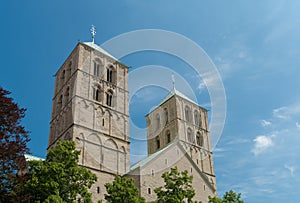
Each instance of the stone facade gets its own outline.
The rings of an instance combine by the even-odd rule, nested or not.
[[[193,162],[193,161],[187,152],[190,148],[183,143],[182,141],[175,140],[163,149],[151,155],[144,160],[136,164],[131,167],[131,171],[126,174],[126,176],[134,179],[137,186],[140,190],[140,195],[146,198],[147,201],[154,201],[157,197],[154,189],[164,185],[164,181],[161,177],[164,172],[169,172],[171,168],[177,166],[179,171],[187,170],[190,173],[188,174],[193,176],[193,187],[195,190],[195,195],[194,200],[201,201],[204,203],[208,203],[208,196],[212,196],[216,195],[216,190],[215,186],[208,177],[202,172],[197,164]]]
[[[195,200],[207,202],[207,197],[216,195],[216,186],[207,117],[207,111],[185,96],[174,88],[150,114],[146,115],[148,143],[148,157],[130,168],[129,115],[128,68],[100,47],[92,42],[79,42],[70,55],[56,74],[55,88],[54,92],[48,149],[53,148],[59,140],[72,140],[76,142],[76,148],[82,151],[79,160],[79,165],[86,167],[98,176],[98,181],[92,186],[93,202],[104,198],[105,191],[104,183],[112,182],[116,174],[134,178],[136,184],[140,190],[140,195],[151,201],[156,198],[154,189],[163,184],[162,173],[176,166],[181,170],[188,170],[194,177],[193,185],[196,192]]]
[[[122,64],[99,47],[92,43],[83,43],[79,42],[75,48],[56,74],[55,92],[54,92],[48,149],[54,147],[58,140],[72,140],[76,142],[77,149],[81,150],[79,164],[88,168],[99,177],[97,182],[91,189],[94,201],[104,198],[105,189],[104,184],[113,180],[116,173],[122,175],[129,170],[130,149],[129,144],[129,128],[128,81],[128,67]]]
[[[164,172],[169,171],[171,167],[177,166],[180,171],[186,170],[194,177],[193,184],[196,194],[194,199],[203,203],[208,202],[208,195],[212,196],[216,195],[216,183],[210,143],[210,137],[208,127],[207,111],[201,107],[174,88],[161,102],[159,105],[146,116],[147,125],[148,147],[148,151],[149,157],[134,165],[127,174],[127,176],[134,178],[136,184],[140,189],[141,195],[147,199],[147,201],[152,201],[156,199],[156,195],[153,190],[163,184],[163,180],[161,176]]]

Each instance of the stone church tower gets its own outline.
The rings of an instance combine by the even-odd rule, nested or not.
[[[140,190],[140,195],[145,197],[147,201],[153,201],[157,198],[154,189],[163,185],[162,173],[169,171],[171,167],[177,166],[180,171],[186,170],[194,177],[193,186],[196,192],[195,200],[208,203],[208,196],[216,196],[216,185],[210,140],[207,111],[196,103],[174,88],[169,93],[146,117],[148,146],[148,157],[130,167],[129,115],[128,67],[93,42],[79,42],[55,75],[56,79],[52,107],[52,112],[48,145],[48,150],[53,148],[59,140],[71,140],[76,142],[76,146],[81,152],[78,164],[91,170],[99,178],[90,190],[93,196],[93,203],[103,199],[106,192],[104,184],[113,181],[116,174],[133,178],[136,185]]]
[[[148,150],[148,154],[150,155],[168,146],[171,142],[180,141],[186,150],[186,152],[203,173],[209,178],[212,184],[216,187],[212,154],[212,149],[210,143],[210,136],[209,132],[207,110],[201,107],[196,103],[177,90],[174,87],[164,99],[160,103],[160,104],[146,116],[147,122]]]
[[[98,176],[98,182],[93,185],[91,189],[94,202],[104,198],[105,189],[104,184],[113,180],[116,173],[122,175],[129,170],[130,164],[129,160],[130,156],[129,134],[128,85],[128,67],[121,63],[115,58],[93,42],[79,42],[70,55],[58,71],[55,76],[56,77],[52,108],[52,115],[50,125],[50,132],[48,146],[48,150],[54,147],[59,140],[72,140],[76,142],[76,146],[81,152],[79,164],[89,169]]]
[[[207,110],[201,107],[196,103],[174,88],[146,117],[147,127],[148,151],[148,157],[131,166],[130,170],[126,175],[134,179],[136,184],[140,190],[140,195],[146,198],[147,201],[153,201],[157,198],[154,189],[165,184],[160,176],[165,172],[176,166],[179,171],[187,170],[193,177],[193,187],[195,190],[195,195],[194,200],[201,201],[204,203],[208,203],[208,196],[215,196],[217,192],[214,171],[208,124]]]

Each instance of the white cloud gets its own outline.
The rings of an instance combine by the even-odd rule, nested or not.
[[[286,107],[284,106],[273,110],[272,113],[273,113],[273,117],[282,119],[286,119],[290,117],[289,116],[288,110],[290,110]]]
[[[263,127],[269,126],[272,125],[272,122],[265,120],[261,120],[260,123]]]
[[[294,171],[296,170],[295,166],[285,164],[284,167],[290,171],[291,176],[294,176]]]
[[[256,156],[260,154],[268,148],[274,145],[273,144],[272,136],[259,135],[261,136],[257,136],[253,141],[254,141],[254,149],[253,147],[252,151],[254,154]]]
[[[283,106],[272,110],[273,116],[274,118],[285,119],[290,119],[294,117],[295,116],[299,116],[300,112],[300,102],[299,102],[292,104],[288,106]]]
[[[300,129],[300,125],[297,121],[296,123],[296,126],[299,131]]]

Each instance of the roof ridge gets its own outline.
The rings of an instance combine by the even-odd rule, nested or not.
[[[90,47],[110,57],[117,61],[119,60],[116,58],[107,51],[98,45],[92,42],[79,42]]]

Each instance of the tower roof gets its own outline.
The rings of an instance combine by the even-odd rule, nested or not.
[[[90,47],[91,48],[100,52],[108,56],[117,61],[120,61],[117,59],[108,52],[102,48],[98,45],[92,42],[79,42],[85,45]]]
[[[181,92],[179,91],[174,87],[160,102],[157,106],[150,111],[149,114],[146,115],[148,115],[164,103],[170,99],[175,96],[177,96],[186,100],[198,106],[200,105],[198,104],[194,101],[189,98]]]
[[[159,106],[161,105],[174,96],[178,96],[194,104],[199,105],[194,101],[192,100],[182,93],[175,88],[173,88],[168,94],[166,97],[164,97],[158,105]]]

